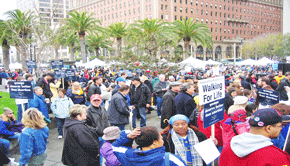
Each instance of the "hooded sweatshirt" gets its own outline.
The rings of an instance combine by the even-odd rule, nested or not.
[[[262,135],[257,135],[249,133],[245,133],[240,135],[239,135],[232,138],[230,145],[226,146],[223,150],[221,154],[220,159],[219,166],[290,166],[290,156],[285,152],[274,146],[270,139]]]
[[[119,138],[113,144],[113,151],[116,156],[121,163],[125,166],[165,166],[165,148],[164,146],[157,148],[145,151],[143,151],[140,149],[133,149],[132,146],[133,140],[128,138],[127,139],[127,134],[130,134],[123,131],[122,131]],[[185,164],[182,160],[182,159],[175,155],[170,153],[169,156],[169,160],[170,166],[185,166]]]

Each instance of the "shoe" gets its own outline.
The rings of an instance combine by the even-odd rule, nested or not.
[[[59,134],[58,139],[62,139],[63,137],[64,136],[60,135]]]

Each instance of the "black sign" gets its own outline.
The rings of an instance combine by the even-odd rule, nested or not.
[[[26,60],[26,64],[29,70],[30,69],[37,68],[36,61],[28,60]]]
[[[260,104],[264,106],[268,105],[271,106],[279,103],[279,92],[271,90],[267,90],[267,89],[260,88],[259,90],[258,88],[258,94],[257,101],[261,103]]]
[[[63,66],[63,60],[54,60],[56,61],[51,61],[51,65],[53,69],[59,68],[57,69],[59,69],[63,68],[64,64]]]
[[[31,82],[27,81],[10,81],[8,82],[10,93],[10,98],[21,99],[32,99],[34,98],[32,85]]]

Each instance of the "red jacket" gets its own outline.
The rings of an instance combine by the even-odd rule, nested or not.
[[[224,147],[224,148],[221,154],[219,162],[219,166],[290,166],[290,156],[285,152],[281,150],[273,145],[265,147],[255,151],[244,157],[238,157],[232,150],[229,144],[228,146]]]

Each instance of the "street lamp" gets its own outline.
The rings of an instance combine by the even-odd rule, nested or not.
[[[236,43],[234,41],[234,67],[236,64]],[[241,41],[240,44],[244,43],[243,42],[243,38],[240,38]]]

